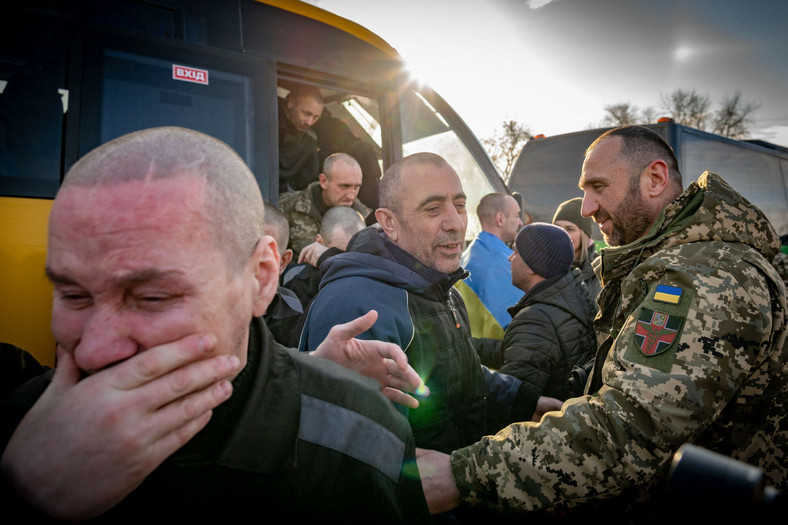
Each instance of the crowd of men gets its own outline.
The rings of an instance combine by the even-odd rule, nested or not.
[[[16,364],[0,404],[3,433],[3,492],[10,509],[40,519],[140,519],[154,513],[163,517],[222,517],[315,518],[368,523],[474,523],[496,519],[567,520],[605,511],[608,520],[634,524],[675,519],[680,508],[665,501],[670,460],[684,443],[693,443],[757,467],[771,486],[786,489],[785,403],[788,398],[786,287],[771,262],[781,243],[765,216],[715,174],[706,172],[684,189],[673,150],[653,131],[632,125],[604,133],[588,149],[578,181],[584,197],[561,204],[552,223],[523,223],[521,206],[509,195],[492,194],[476,208],[484,232],[466,249],[467,197],[454,167],[436,154],[416,153],[391,164],[379,180],[378,206],[371,210],[357,200],[362,170],[348,152],[327,156],[316,181],[283,177],[279,209],[264,202],[253,175],[231,148],[216,139],[183,128],[155,128],[123,136],[92,151],[69,170],[51,210],[46,272],[54,287],[52,330],[59,346],[56,369],[37,366],[20,348],[2,347]],[[313,94],[283,101],[282,115],[302,134],[314,125],[323,101]],[[475,331],[463,298],[469,289],[484,309],[482,320],[498,329]],[[608,247],[597,256],[589,242],[590,218],[597,223]],[[493,304],[484,290],[514,290],[507,304]],[[580,396],[568,387],[577,367],[588,375]],[[311,284],[303,297],[286,288],[298,275]],[[595,281],[583,270],[593,265]]]

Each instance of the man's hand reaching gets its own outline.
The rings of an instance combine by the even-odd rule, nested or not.
[[[378,313],[373,310],[366,314],[347,323],[332,327],[327,337],[312,354],[335,362],[358,373],[376,380],[381,386],[381,392],[392,401],[414,409],[419,405],[417,400],[405,392],[414,392],[421,397],[429,394],[423,382],[416,372],[408,363],[406,353],[396,344],[373,340],[363,340],[354,338],[369,329],[377,319]]]
[[[318,261],[323,253],[328,250],[328,247],[316,241],[301,249],[297,263],[306,263],[317,268],[318,264]]]

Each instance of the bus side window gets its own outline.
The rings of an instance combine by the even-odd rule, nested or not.
[[[14,196],[53,197],[59,186],[61,170],[61,146],[67,99],[58,75],[61,69],[58,59],[46,56],[40,57],[22,57],[10,64],[7,58],[2,68],[4,72],[10,70],[10,74],[4,76],[0,104],[0,194]]]

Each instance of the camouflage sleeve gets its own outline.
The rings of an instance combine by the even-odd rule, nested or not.
[[[451,457],[452,471],[465,503],[494,506],[503,511],[524,511],[573,505],[619,494],[625,489],[648,486],[666,471],[673,453],[682,444],[708,429],[768,353],[772,323],[769,289],[761,273],[730,246],[706,242],[689,253],[680,247],[647,259],[622,282],[618,330],[602,371],[603,386],[596,395],[567,400],[561,412],[548,413],[540,423],[517,423],[466,448],[454,452]]]
[[[787,288],[788,286],[788,252],[779,251],[772,260],[772,264],[777,271],[778,274],[783,281]]]
[[[316,236],[319,232],[320,226],[319,222],[311,216],[307,214],[298,212],[292,212],[288,218],[290,226],[289,235],[290,233],[290,239],[289,243],[296,256],[308,245],[316,241]]]

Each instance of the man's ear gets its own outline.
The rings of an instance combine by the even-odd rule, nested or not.
[[[642,182],[645,186],[646,195],[653,198],[661,197],[670,184],[670,177],[669,170],[666,164],[663,160],[658,159],[650,163],[644,171]]]
[[[495,222],[498,227],[504,226],[503,225],[505,221],[505,217],[503,212],[497,212],[495,215]]]
[[[399,229],[398,220],[395,214],[391,209],[385,208],[377,208],[375,211],[375,217],[385,233],[393,243],[397,241],[398,231]]]
[[[320,186],[324,191],[327,187],[327,177],[324,173],[320,173],[318,178]]]
[[[326,244],[326,243],[323,237],[319,232],[317,235],[316,233],[316,242],[320,244],[325,246]]]
[[[257,317],[263,315],[272,301],[276,293],[279,284],[280,266],[280,260],[276,243],[271,236],[266,235],[259,240],[252,257],[254,279],[256,286],[254,290],[253,303],[253,316]]]
[[[285,249],[282,253],[280,260],[280,274],[283,273],[292,260],[293,256],[293,249]]]

